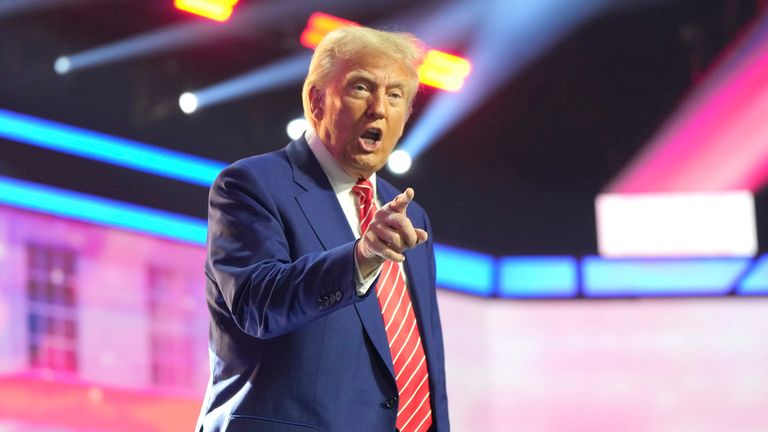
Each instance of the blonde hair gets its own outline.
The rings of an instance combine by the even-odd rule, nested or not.
[[[425,45],[411,33],[383,31],[365,27],[351,26],[338,29],[327,34],[315,49],[302,90],[302,99],[305,118],[313,125],[310,105],[309,94],[310,87],[324,88],[336,68],[340,65],[353,63],[356,57],[366,54],[374,53],[389,57],[406,65],[411,79],[408,96],[410,105],[419,87],[419,81],[417,69],[423,58],[425,50]]]

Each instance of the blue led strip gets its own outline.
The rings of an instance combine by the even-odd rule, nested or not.
[[[0,177],[0,204],[71,218],[82,221],[146,233],[174,240],[179,240],[200,245],[205,244],[207,227],[205,221],[198,219],[84,194],[4,177]]]
[[[506,257],[499,260],[499,295],[505,297],[529,298],[574,297],[578,294],[578,264],[575,257],[565,256],[522,256],[520,257]]]
[[[590,256],[583,259],[584,294],[593,297],[655,296],[674,295],[724,295],[730,292],[734,284],[750,262],[752,258],[675,258],[653,259],[607,259],[594,256]]]
[[[0,137],[56,151],[120,166],[194,184],[208,187],[225,165],[224,163],[152,146],[129,140],[0,109]]]
[[[439,287],[455,289],[483,296],[491,296],[495,287],[496,267],[496,259],[489,255],[457,248],[435,244],[436,278],[436,282]]]
[[[768,294],[768,254],[763,254],[753,265],[750,272],[746,275],[737,289],[737,293],[749,295],[758,294]]]

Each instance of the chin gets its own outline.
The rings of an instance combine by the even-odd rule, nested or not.
[[[383,167],[386,163],[376,163],[365,160],[365,159],[356,158],[351,161],[350,166],[352,172],[359,174],[367,174],[363,177],[369,177],[373,173],[377,171]]]

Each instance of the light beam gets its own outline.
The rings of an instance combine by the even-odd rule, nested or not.
[[[196,105],[193,111],[245,97],[300,82],[306,74],[311,58],[311,54],[300,54],[293,57],[287,58],[216,84],[192,92],[196,100]]]
[[[415,158],[475,109],[493,92],[576,27],[602,10],[608,0],[595,0],[576,2],[565,0],[545,0],[533,2],[511,2],[504,0],[496,0],[486,4],[486,12],[477,26],[478,30],[467,53],[472,62],[473,71],[459,94],[437,94],[430,102],[404,139],[400,148]]]

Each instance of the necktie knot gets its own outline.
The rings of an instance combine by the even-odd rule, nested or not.
[[[357,197],[361,206],[367,206],[372,202],[373,194],[373,189],[372,184],[369,180],[365,179],[358,179],[352,190]]]

